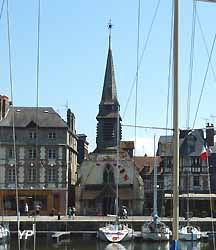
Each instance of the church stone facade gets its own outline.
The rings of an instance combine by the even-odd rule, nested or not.
[[[127,206],[129,214],[140,215],[143,213],[143,205],[144,195],[143,182],[134,163],[130,154],[120,146],[120,142],[122,135],[121,118],[119,114],[120,106],[117,97],[116,85],[114,71],[113,60],[111,46],[111,34],[109,37],[109,46],[103,89],[101,100],[99,106],[99,112],[96,118],[97,120],[97,133],[96,142],[97,146],[94,152],[90,153],[88,159],[84,160],[78,169],[78,180],[76,190],[76,206],[79,214],[84,215],[100,215],[115,214],[115,205],[118,198],[119,207],[123,206]]]

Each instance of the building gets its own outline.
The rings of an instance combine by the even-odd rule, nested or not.
[[[216,147],[214,138],[215,134],[215,132],[214,125],[212,124],[207,123],[206,130],[206,141],[209,151],[209,163],[210,181],[210,185],[211,193],[216,193]]]
[[[206,140],[202,129],[196,129],[192,130],[180,130],[180,162],[179,166],[180,172],[179,190],[180,206],[180,216],[186,216],[187,206],[187,199],[189,199],[189,203],[190,211],[194,216],[203,216],[210,215],[210,196],[212,199],[212,195],[209,195],[209,168],[207,160],[201,160],[200,155],[205,144],[206,144]],[[161,166],[164,170],[163,174],[164,182],[164,203],[166,215],[172,215],[172,191],[173,157],[173,149],[172,145],[173,141],[173,136],[161,136],[159,140],[158,147],[158,154],[161,158]]]
[[[154,192],[154,166],[158,167],[157,168],[157,183],[155,183],[155,184],[157,188],[157,208],[159,216],[164,216],[165,213],[163,205],[164,187],[164,182],[163,178],[164,178],[162,165],[161,164],[161,158],[158,156],[154,157],[145,155],[143,156],[134,156],[134,160],[136,165],[143,180],[144,184],[144,215],[148,216],[152,215],[153,210]]]
[[[133,143],[128,142],[122,145],[121,149],[117,150],[118,145],[117,141],[122,138],[121,118],[119,114],[120,107],[117,96],[116,86],[111,45],[111,34],[109,37],[109,46],[103,89],[101,100],[99,106],[99,111],[97,117],[97,133],[96,142],[97,146],[94,152],[90,153],[87,159],[82,162],[78,169],[77,197],[76,206],[79,213],[83,215],[104,215],[116,213],[115,209],[116,199],[118,199],[119,206],[125,205],[131,214],[143,214],[143,199],[144,193],[143,186],[143,182],[135,165],[132,159]],[[118,186],[118,192],[116,191]]]
[[[0,96],[0,191],[0,210],[7,214],[16,214],[16,185],[18,190],[19,206],[21,214],[26,201],[28,203],[30,212],[33,212],[35,204],[41,205],[41,214],[49,214],[53,208],[65,214],[68,204],[74,204],[74,187],[76,182],[77,160],[77,138],[75,134],[75,118],[73,114],[69,109],[67,112],[67,123],[50,107],[13,107],[6,96]]]

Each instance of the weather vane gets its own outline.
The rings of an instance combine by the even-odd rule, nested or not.
[[[111,19],[110,18],[108,25],[107,24],[109,31],[110,29],[110,33],[113,26],[112,21],[111,23]]]
[[[109,30],[109,49],[111,49],[111,32],[113,25],[111,21],[111,20],[110,18],[108,25],[107,26]]]

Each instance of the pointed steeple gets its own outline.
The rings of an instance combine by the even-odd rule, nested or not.
[[[113,24],[112,26],[111,20],[108,25],[109,31],[109,44],[107,60],[105,73],[103,89],[101,101],[101,103],[111,103],[118,102],[117,99],[117,95],[115,78],[114,69],[112,52],[111,45],[111,31]]]
[[[97,118],[98,122],[97,127],[97,136],[96,140],[97,146],[96,151],[100,151],[112,149],[112,150],[116,148],[117,144],[117,138],[121,138],[121,117],[119,120],[119,130],[117,125],[118,121],[118,115],[120,108],[117,97],[116,83],[115,80],[113,60],[112,54],[111,43],[111,32],[112,24],[109,22],[108,27],[110,31],[109,34],[109,43],[107,60],[104,81],[103,90],[101,99],[99,107],[99,112],[96,118]]]

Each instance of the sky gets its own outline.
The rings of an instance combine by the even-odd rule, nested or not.
[[[65,120],[67,107],[74,112],[76,119],[76,133],[85,133],[88,137],[90,151],[94,150],[96,137],[96,117],[102,92],[108,47],[108,33],[107,24],[111,18],[113,24],[112,35],[112,47],[118,96],[121,107],[122,124],[135,125],[135,91],[133,90],[129,103],[127,103],[136,73],[137,44],[138,30],[137,25],[138,1],[120,0],[103,1],[99,0],[81,0],[77,1],[65,0],[41,0],[40,47],[39,82],[39,106],[52,106]],[[141,1],[140,16],[140,43],[139,58],[142,53],[156,7],[159,1],[159,7],[139,70],[137,104],[137,125],[146,126],[166,127],[166,115],[171,27],[172,0],[151,0]],[[13,101],[15,106],[36,106],[36,76],[37,54],[37,28],[38,0],[9,0],[9,7],[13,92]],[[187,93],[189,78],[190,53],[193,0],[181,0],[180,9],[180,128],[186,128]],[[208,62],[208,58],[198,23],[196,23],[192,88],[191,95],[191,104],[190,127],[193,121]],[[202,98],[195,126],[196,128],[205,127],[206,122],[214,122],[216,83],[212,68],[214,69],[216,64],[216,48],[212,54],[211,66],[207,75]],[[8,49],[6,3],[0,23],[0,94],[11,96]],[[216,10],[216,4],[205,2],[197,2],[197,10],[203,30],[209,52],[210,51],[216,30],[214,22]],[[141,155],[146,154],[153,155],[153,138],[156,133],[156,140],[167,133],[163,130],[137,129],[136,134],[137,147],[135,153]],[[123,140],[133,140],[135,135],[135,129],[123,127]],[[169,112],[169,127],[172,127],[172,113],[170,107]],[[170,94],[170,105],[172,100]]]

